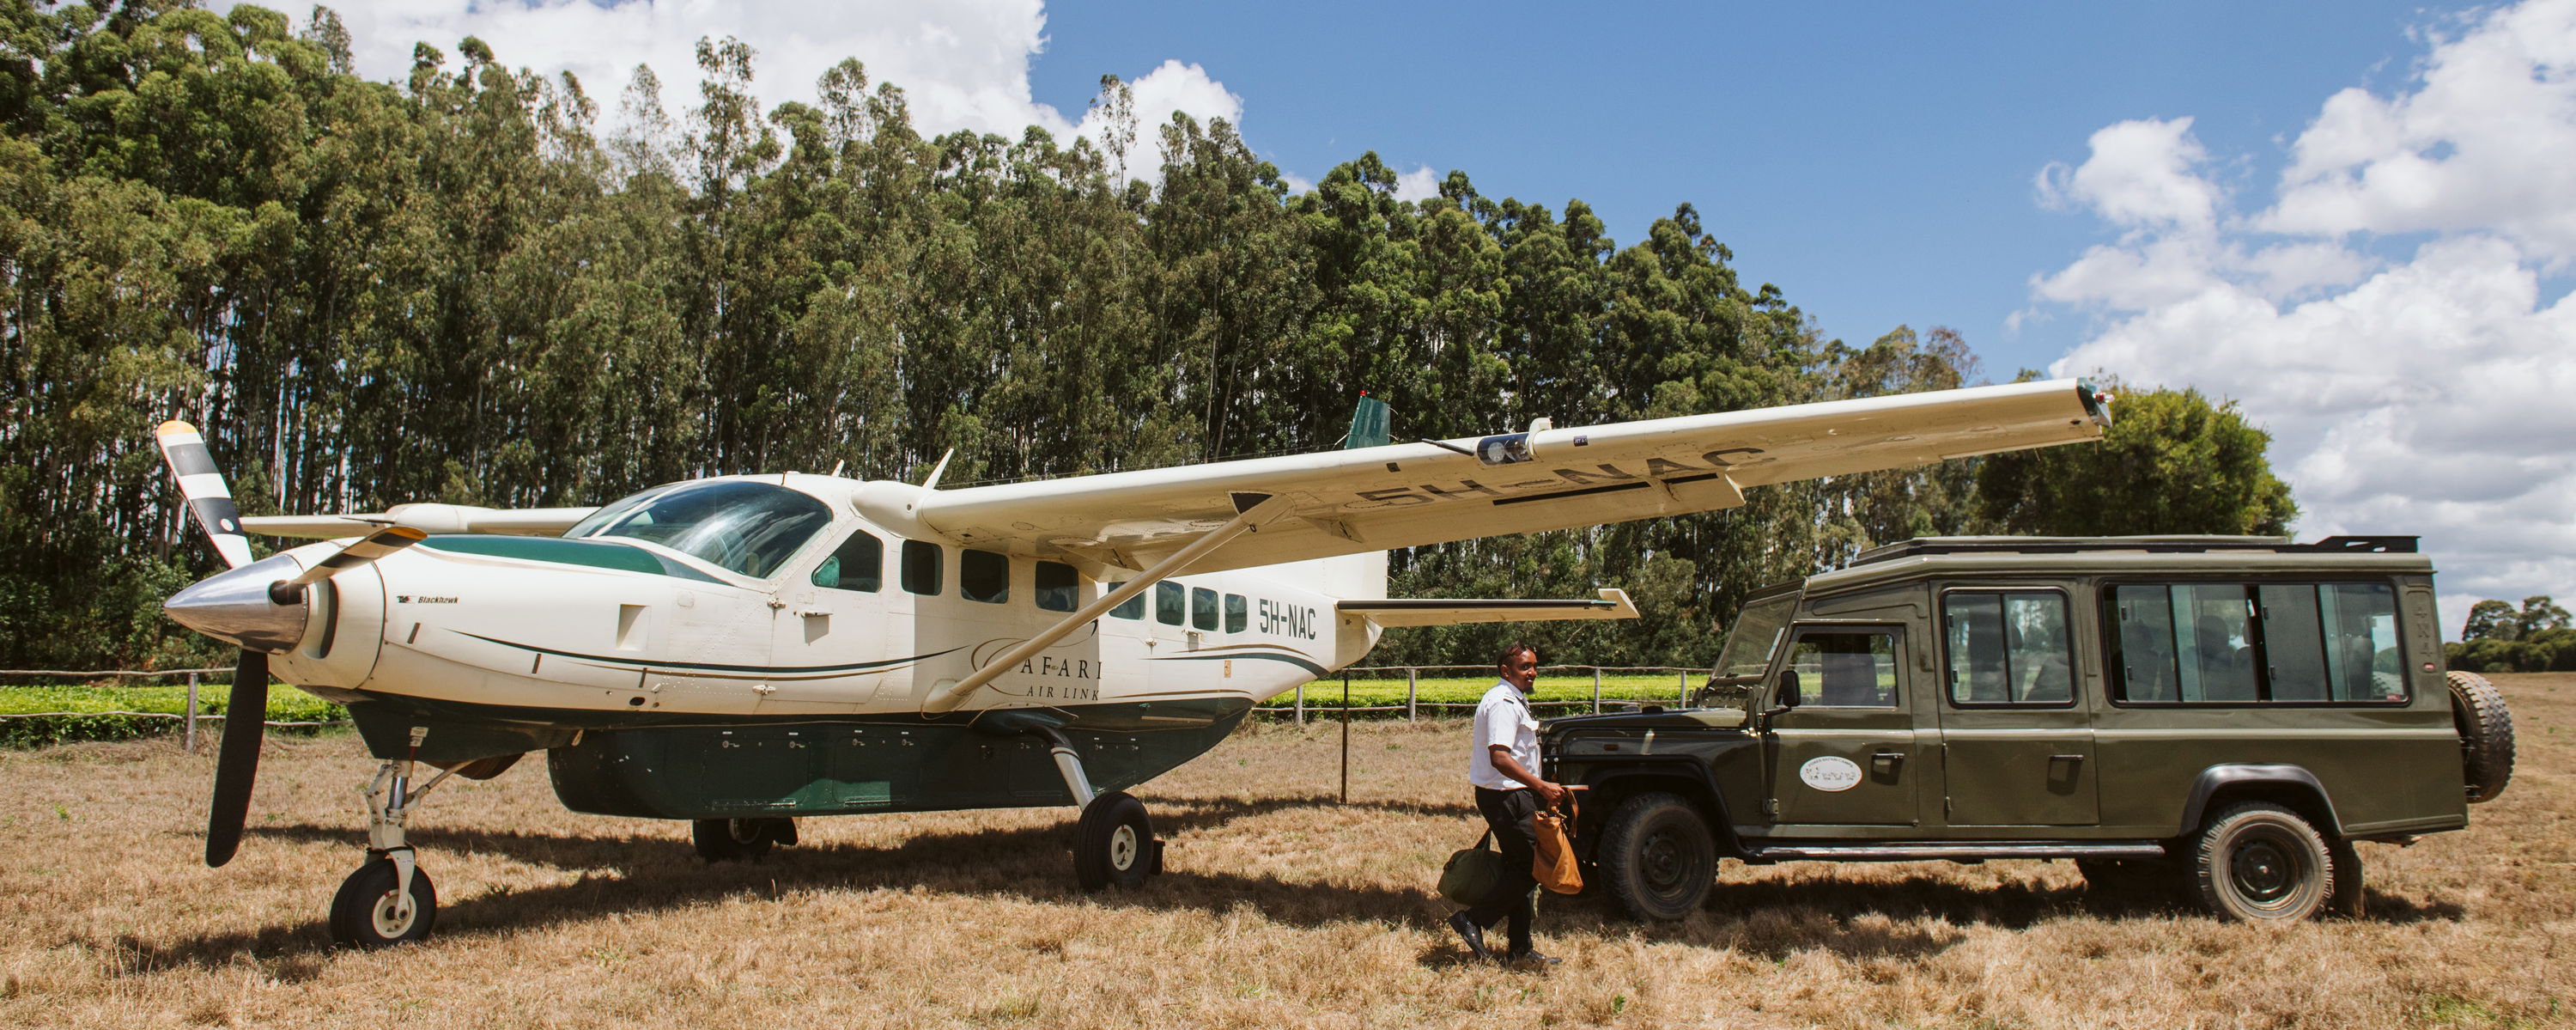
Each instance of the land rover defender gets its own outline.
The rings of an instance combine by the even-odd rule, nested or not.
[[[1590,788],[1577,833],[1596,881],[1641,919],[1676,920],[1702,905],[1722,856],[1747,862],[2072,859],[2096,888],[2178,891],[2225,918],[2283,922],[2362,905],[2360,841],[2399,841],[2467,825],[2467,804],[2494,798],[2511,774],[2511,718],[2496,689],[2474,674],[2446,673],[2430,563],[2410,537],[2338,537],[2307,544],[2265,537],[1925,538],[1865,551],[1851,566],[1757,594],[1734,619],[1711,681],[1684,706],[1550,720],[1542,732],[1544,763],[1553,780]]]

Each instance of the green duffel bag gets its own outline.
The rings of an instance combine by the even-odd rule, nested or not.
[[[1500,853],[1487,847],[1492,838],[1490,828],[1474,847],[1458,850],[1449,857],[1437,885],[1437,891],[1441,896],[1461,905],[1472,905],[1484,899],[1503,879],[1504,872]]]

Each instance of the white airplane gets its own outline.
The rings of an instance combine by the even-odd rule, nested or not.
[[[2107,397],[2072,379],[1573,428],[1389,444],[1385,406],[1364,399],[1346,450],[948,490],[922,485],[791,473],[730,476],[661,485],[599,508],[515,510],[410,503],[378,514],[240,519],[196,429],[163,424],[157,438],[192,510],[231,569],[186,588],[164,604],[174,620],[243,649],[216,773],[206,861],[220,867],[235,853],[248,807],[270,674],[345,706],[380,767],[368,788],[369,859],[342,885],[329,910],[334,939],[363,948],[422,938],[434,927],[436,895],[404,835],[421,798],[451,774],[484,780],[542,749],[559,799],[575,812],[693,820],[697,849],[709,859],[752,858],[796,839],[794,816],[1078,804],[1074,870],[1081,887],[1134,886],[1162,865],[1145,807],[1124,791],[1209,750],[1264,700],[1361,660],[1388,626],[1635,616],[1623,591],[1575,600],[1386,599],[1386,549],[1732,508],[1750,487],[2097,438],[2108,423]],[[253,560],[244,532],[336,539]],[[415,786],[416,762],[442,770]]]

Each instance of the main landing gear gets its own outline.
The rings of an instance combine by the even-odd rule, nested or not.
[[[798,837],[793,819],[784,817],[699,819],[692,822],[693,843],[697,854],[708,863],[731,861],[759,861],[775,846],[791,846],[797,843]]]
[[[1123,888],[1139,888],[1148,876],[1162,874],[1164,841],[1154,838],[1144,804],[1121,790],[1094,795],[1076,750],[1062,734],[1050,728],[1035,731],[1049,742],[1051,753],[1073,799],[1082,808],[1075,835],[1074,864],[1077,883],[1087,893],[1114,885]]]

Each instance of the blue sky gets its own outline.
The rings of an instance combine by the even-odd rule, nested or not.
[[[615,132],[616,97],[639,62],[656,68],[673,112],[694,100],[693,41],[732,35],[757,50],[755,93],[768,105],[812,97],[815,76],[846,56],[906,90],[920,129],[1089,134],[1085,113],[1103,73],[1126,79],[1147,122],[1178,111],[1235,121],[1247,143],[1300,183],[1373,149],[1422,197],[1441,174],[1463,169],[1486,196],[1592,204],[1622,242],[1688,200],[1749,281],[1776,283],[1827,335],[1862,345],[1900,324],[1960,330],[1996,380],[2029,366],[2066,376],[2105,369],[2134,384],[2191,387],[2232,402],[2274,436],[2270,459],[2302,505],[2297,534],[2420,534],[2437,562],[2452,627],[2477,598],[2576,597],[2576,306],[2576,0],[2525,0],[2479,7],[2366,0],[2107,4],[1375,4],[1231,5],[1081,0],[657,3],[652,0],[341,0],[362,75],[401,79],[417,40],[444,47],[477,34],[509,65],[579,74]]]
[[[2030,305],[2028,281],[2104,235],[2098,222],[2038,205],[2032,179],[2048,163],[2082,161],[2088,134],[2123,118],[2194,116],[2194,133],[2215,152],[2250,155],[2240,174],[2269,176],[2326,95],[2401,75],[2420,50],[2407,31],[2429,21],[2418,2],[2333,2],[1977,5],[1696,3],[1596,5],[1576,16],[1553,4],[1423,5],[1337,2],[1281,5],[1079,1],[1048,6],[1045,49],[1030,66],[1034,98],[1073,115],[1084,109],[1104,72],[1133,77],[1169,59],[1195,64],[1243,100],[1246,141],[1288,173],[1310,180],[1370,149],[1399,169],[1466,170],[1481,192],[1562,207],[1570,197],[1592,204],[1624,244],[1687,200],[1751,280],[1774,282],[1829,335],[1862,344],[1900,324],[1961,330],[1999,378],[2055,360],[2079,341],[2085,320],[2066,316],[2007,332],[2006,318]]]

